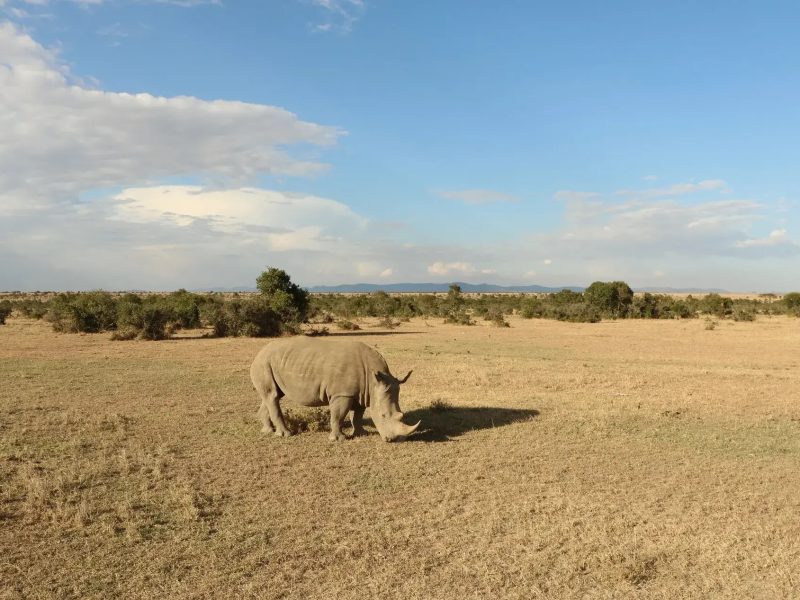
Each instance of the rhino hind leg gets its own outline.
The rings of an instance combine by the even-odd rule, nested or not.
[[[285,422],[279,404],[280,394],[276,388],[268,383],[257,384],[256,388],[262,403],[259,409],[258,414],[263,424],[262,432],[273,432],[277,435],[283,437],[288,437],[292,435]]]
[[[263,422],[262,433],[271,433],[275,431],[275,427],[272,423],[271,419],[269,415],[268,406],[266,401],[263,400],[257,413],[258,418]]]
[[[353,437],[364,435],[367,433],[363,426],[363,416],[366,409],[355,402],[354,404],[351,421],[353,427],[353,431],[352,433]]]
[[[342,441],[347,439],[341,429],[344,420],[350,410],[353,403],[352,397],[339,396],[330,400],[330,415],[331,433],[329,437],[330,441]]]

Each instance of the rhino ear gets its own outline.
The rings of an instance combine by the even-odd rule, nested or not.
[[[409,378],[413,371],[414,370],[410,370],[404,378],[398,380],[398,383],[401,384],[405,383]]]

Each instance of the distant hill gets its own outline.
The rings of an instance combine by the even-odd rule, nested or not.
[[[378,284],[359,283],[331,286],[314,286],[307,288],[310,293],[367,293],[379,291],[390,293],[443,293],[448,291],[450,283],[408,283]],[[503,286],[491,284],[474,284],[463,282],[454,282],[459,285],[464,293],[546,293],[557,292],[563,289],[568,289],[578,292],[583,291],[583,287],[574,286],[552,287],[546,287],[537,285],[517,286]]]

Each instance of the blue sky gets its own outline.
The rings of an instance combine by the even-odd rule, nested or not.
[[[0,289],[170,288],[250,285],[267,265],[283,267],[302,285],[354,282],[451,281],[585,285],[597,279],[624,279],[634,286],[719,287],[742,292],[800,289],[800,101],[800,47],[795,40],[800,6],[791,2],[390,2],[386,0],[173,1],[167,0],[0,0],[0,211]]]

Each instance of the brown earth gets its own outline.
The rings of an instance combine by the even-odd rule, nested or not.
[[[723,322],[708,331],[703,321],[626,321],[580,324],[510,318],[511,328],[463,327],[416,319],[389,333],[362,323],[363,331],[343,335],[377,346],[397,374],[415,369],[400,398],[411,422],[421,417],[425,431],[403,444],[385,444],[374,434],[335,445],[324,432],[304,433],[287,440],[261,434],[247,368],[264,340],[246,338],[111,342],[108,335],[58,335],[43,323],[11,317],[0,329],[0,598],[521,598],[800,598],[800,320],[762,317],[754,322]]]

